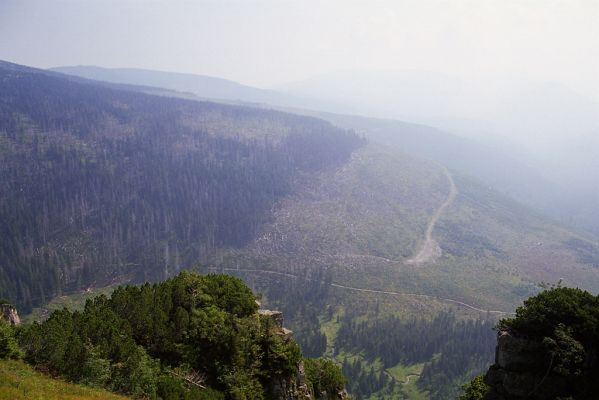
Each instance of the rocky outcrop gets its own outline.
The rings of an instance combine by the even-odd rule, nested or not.
[[[14,326],[18,326],[21,322],[16,308],[10,304],[5,303],[0,305],[0,319],[5,321]]]
[[[307,385],[303,364],[301,361],[298,366],[298,371],[295,379],[275,379],[270,385],[269,391],[272,398],[279,400],[310,400],[313,398]],[[292,338],[293,332],[283,326],[284,321],[283,312],[264,309],[259,309],[257,314],[269,318],[273,323],[273,333],[281,337],[286,341]]]
[[[269,318],[273,321],[275,328],[274,333],[279,336],[283,338],[285,341],[290,340],[293,336],[293,331],[288,329],[283,326],[284,319],[283,312],[264,309],[257,310],[260,315],[265,316]]]
[[[278,380],[272,384],[270,391],[272,395],[272,397],[278,400],[310,400],[314,399],[312,394],[306,383],[306,378],[303,364],[301,361],[298,366],[298,371],[295,379],[285,380]]]
[[[306,376],[303,363],[299,362],[297,375],[294,380],[276,382],[271,389],[272,398],[279,400],[349,400],[349,395],[345,389],[333,394],[329,394],[325,392],[319,393],[313,393],[311,389],[309,388],[306,380]]]
[[[278,379],[272,382],[270,386],[269,391],[271,398],[279,400],[345,400],[349,399],[348,393],[344,390],[331,396],[326,393],[313,393],[308,385],[303,362],[299,362],[297,370],[297,373],[294,379]],[[293,332],[283,326],[284,320],[283,312],[264,309],[260,309],[257,314],[270,318],[274,324],[274,333],[287,341],[293,337]]]
[[[284,327],[283,326],[284,319],[283,314],[281,311],[276,311],[264,309],[259,309],[258,312],[260,315],[265,316],[271,319],[274,323],[274,324],[280,328]]]
[[[491,366],[485,376],[485,382],[491,387],[490,392],[486,395],[485,400],[536,400],[555,399],[567,391],[568,384],[563,377],[550,374],[552,361],[548,358],[547,353],[541,342],[519,337],[509,331],[499,331],[495,359],[495,364]]]

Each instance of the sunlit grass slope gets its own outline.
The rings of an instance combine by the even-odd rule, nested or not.
[[[53,379],[36,371],[21,361],[5,360],[0,360],[0,400],[114,400],[124,400],[128,397],[119,396],[103,390],[90,388],[65,382],[60,380]]]

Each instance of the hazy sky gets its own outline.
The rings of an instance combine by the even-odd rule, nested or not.
[[[138,67],[205,74],[223,77],[262,87],[303,79],[313,75],[340,70],[428,70],[466,77],[490,74],[507,74],[559,81],[588,94],[599,94],[599,0],[532,1],[494,0],[335,1],[277,0],[251,1],[158,1],[110,0],[102,1],[0,0],[0,59],[41,67],[79,64],[118,67]]]

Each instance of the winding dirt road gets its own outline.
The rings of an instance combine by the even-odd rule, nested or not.
[[[458,300],[430,295],[414,293],[387,291],[353,287],[334,283],[330,283],[332,287],[359,292],[366,293],[380,294],[397,296],[414,297],[440,301],[455,304],[478,312],[501,315],[509,315],[514,313],[498,310],[486,310]],[[261,273],[274,275],[297,279],[303,279],[311,282],[312,280],[293,274],[267,270],[253,269],[221,268],[213,268],[214,271],[231,271],[255,273]]]
[[[447,168],[443,167],[446,176],[450,185],[450,189],[446,199],[435,212],[431,218],[426,229],[424,241],[419,251],[415,256],[405,261],[406,264],[411,265],[420,265],[429,262],[433,262],[441,256],[441,249],[435,240],[433,239],[432,234],[436,224],[446,209],[448,207],[452,204],[458,192],[457,188],[453,179]]]

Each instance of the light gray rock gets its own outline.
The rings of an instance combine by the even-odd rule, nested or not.
[[[10,324],[14,326],[19,326],[21,322],[16,308],[9,304],[0,304],[0,318],[4,320]]]

